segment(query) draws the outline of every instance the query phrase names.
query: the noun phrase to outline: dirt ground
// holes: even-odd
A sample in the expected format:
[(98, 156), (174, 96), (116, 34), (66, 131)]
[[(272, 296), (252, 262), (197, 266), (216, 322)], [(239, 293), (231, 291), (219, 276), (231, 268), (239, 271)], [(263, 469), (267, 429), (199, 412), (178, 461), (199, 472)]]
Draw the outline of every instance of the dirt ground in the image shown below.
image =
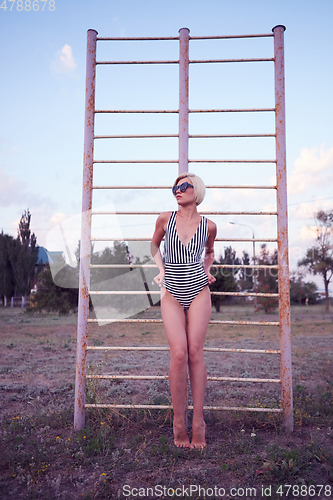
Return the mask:
[[(0, 419), (22, 413), (29, 413), (45, 406), (48, 400), (59, 402), (60, 407), (72, 397), (75, 380), (76, 346), (76, 314), (66, 317), (29, 315), (18, 308), (13, 310), (0, 308), (0, 326), (1, 398)], [(294, 308), (292, 322), (293, 385), (301, 384), (312, 389), (332, 375), (333, 327), (333, 315), (326, 315), (318, 307)], [(169, 352), (88, 351), (87, 368), (89, 374), (125, 374), (168, 375)], [(249, 378), (279, 378), (279, 356), (273, 354), (205, 353), (208, 376), (219, 376)], [(113, 323), (101, 327), (94, 325), (90, 326), (89, 344), (96, 346), (167, 346), (162, 324), (133, 324)], [(206, 346), (211, 347), (261, 349), (279, 349), (278, 326), (238, 326), (210, 325), (207, 333)], [(262, 402), (274, 402), (277, 407), (280, 397), (280, 384), (254, 384), (208, 382), (206, 404), (241, 406), (262, 398)], [(144, 403), (155, 393), (169, 395), (167, 382), (99, 382), (91, 388), (108, 403)], [(223, 307), (221, 313), (212, 313), (212, 319), (278, 321), (278, 314), (268, 315), (253, 314), (251, 307)], [(160, 313), (159, 308), (153, 308), (145, 313), (145, 317), (158, 318)]]
[[(268, 463), (266, 448), (275, 444), (286, 450), (293, 443), (302, 446), (311, 441), (313, 431), (324, 448), (327, 441), (332, 442), (332, 429), (325, 419), (318, 424), (320, 415), (307, 414), (304, 404), (309, 404), (310, 394), (315, 394), (319, 387), (333, 386), (333, 314), (325, 314), (321, 306), (294, 307), (292, 311), (292, 352), (294, 393), (300, 406), (295, 405), (295, 432), (289, 437), (281, 431), (281, 418), (275, 414), (247, 415), (243, 412), (206, 412), (208, 447), (204, 454), (195, 452), (194, 462), (182, 451), (174, 456), (170, 412), (126, 412), (120, 416), (108, 410), (106, 414), (92, 409), (87, 411), (87, 423), (96, 430), (96, 422), (102, 419), (113, 429), (119, 428), (113, 437), (110, 470), (101, 475), (101, 462), (88, 456), (89, 464), (79, 463), (69, 480), (58, 487), (57, 478), (64, 474), (63, 465), (54, 466), (53, 473), (49, 472), (48, 480), (31, 479), (36, 488), (24, 485), (28, 474), (14, 472), (19, 467), (12, 456), (2, 471), (5, 488), (2, 498), (130, 498), (140, 496), (140, 489), (153, 484), (169, 484), (170, 488), (178, 484), (220, 484), (227, 485), (225, 496), (206, 494), (206, 498), (251, 498), (239, 491), (238, 496), (230, 494), (231, 486), (255, 485), (262, 498), (285, 498), (277, 493), (266, 497), (259, 487), (277, 479), (266, 471), (257, 473), (256, 481), (241, 470), (247, 459), (255, 453)], [(2, 438), (9, 439), (8, 425), (18, 424), (19, 420), (49, 418), (53, 415), (66, 415), (65, 427), (49, 424), (40, 427), (44, 440), (62, 431), (62, 439), (77, 440), (72, 427), (74, 396), (76, 352), (76, 315), (61, 317), (54, 315), (30, 315), (19, 309), (0, 308), (0, 416)], [(169, 354), (165, 352), (99, 351), (88, 352), (87, 365), (89, 374), (127, 374), (167, 375)], [(87, 402), (170, 404), (168, 381), (100, 381), (90, 380), (87, 385)], [(280, 385), (275, 383), (212, 382), (208, 382), (206, 404), (212, 405), (280, 408)], [(247, 378), (279, 378), (279, 356), (275, 354), (206, 353), (207, 375)], [(162, 324), (121, 324), (113, 323), (102, 327), (90, 325), (89, 344), (96, 346), (166, 346), (166, 341)], [(278, 327), (269, 326), (233, 326), (209, 325), (206, 347), (262, 349), (279, 349)], [(255, 314), (250, 306), (226, 306), (218, 313), (212, 312), (212, 319), (278, 321), (278, 315)], [(225, 452), (235, 433), (237, 446), (247, 448), (230, 461)], [(124, 456), (133, 459), (132, 451), (141, 458), (133, 472), (133, 467), (126, 471)], [(158, 306), (145, 312), (145, 317), (158, 318), (160, 314)], [(205, 498), (196, 492), (186, 492), (178, 498)], [(155, 491), (151, 498), (176, 498), (170, 491), (162, 495)], [(126, 484), (133, 484), (138, 495), (120, 489)], [(16, 488), (9, 487), (8, 470), (14, 470), (13, 479)], [(296, 458), (283, 459), (291, 471)], [(152, 470), (142, 443), (150, 449)], [(303, 470), (300, 479), (296, 473), (288, 481), (308, 478)], [(324, 478), (333, 482), (333, 463), (330, 472)], [(317, 468), (310, 481), (319, 480)], [(256, 472), (263, 467), (257, 459)], [(248, 444), (242, 441), (245, 435), (251, 440)], [(249, 438), (256, 437), (258, 449), (254, 450), (254, 439)], [(87, 478), (74, 480), (74, 475)], [(240, 468), (235, 467), (238, 459)], [(23, 476), (23, 482), (16, 479)]]

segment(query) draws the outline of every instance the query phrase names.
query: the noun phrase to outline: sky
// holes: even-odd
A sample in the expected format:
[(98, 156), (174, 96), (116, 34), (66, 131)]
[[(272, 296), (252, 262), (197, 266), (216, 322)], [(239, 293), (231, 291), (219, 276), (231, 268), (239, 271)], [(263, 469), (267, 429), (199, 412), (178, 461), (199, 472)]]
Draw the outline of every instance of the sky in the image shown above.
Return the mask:
[[(95, 29), (100, 37), (177, 37), (180, 28), (187, 27), (191, 36), (256, 34), (271, 33), (273, 26), (285, 25), (286, 122), (290, 266), (293, 271), (312, 243), (315, 233), (314, 214), (319, 210), (333, 210), (333, 107), (331, 95), (333, 65), (332, 60), (331, 24), (333, 5), (332, 0), (251, 0), (176, 0), (162, 1), (112, 0), (80, 1), (74, 0), (22, 1), (0, 1), (1, 64), (0, 181), (0, 230), (15, 237), (20, 216), (28, 208), (32, 214), (31, 228), (37, 237), (38, 244), (50, 250), (65, 250), (66, 244), (73, 253), (79, 239), (83, 164), (86, 46), (87, 29)], [(273, 63), (194, 64), (190, 66), (190, 109), (274, 107), (274, 84)], [(96, 109), (178, 109), (178, 66), (169, 64), (144, 66), (132, 65), (97, 66)], [(274, 133), (274, 115), (269, 113), (192, 113), (190, 117), (189, 134)], [(95, 165), (94, 185), (172, 185), (177, 175), (177, 164), (157, 164)], [(101, 139), (95, 141), (95, 159), (178, 159), (177, 138), (166, 139)], [(191, 159), (255, 158), (268, 159), (275, 157), (273, 138), (259, 139), (191, 139), (189, 153)], [(159, 212), (178, 208), (169, 190), (141, 190), (94, 191), (94, 210), (150, 210)], [(206, 184), (274, 185), (274, 165), (192, 164), (189, 169), (202, 177)], [(190, 59), (273, 57), (273, 37), (259, 39), (202, 41), (190, 41)], [(95, 133), (100, 134), (177, 133), (178, 115), (97, 115)], [(205, 200), (200, 207), (203, 211), (275, 210), (274, 190), (227, 190), (209, 189)], [(97, 60), (177, 60), (178, 42), (100, 42), (97, 49)], [(270, 237), (276, 236), (275, 216), (210, 216), (218, 224), (218, 237), (224, 238)], [(93, 227), (93, 236), (152, 236), (156, 216), (95, 216)], [(240, 257), (244, 248), (251, 254), (253, 246), (236, 244), (235, 249)], [(216, 253), (223, 253), (223, 244), (219, 244)]]

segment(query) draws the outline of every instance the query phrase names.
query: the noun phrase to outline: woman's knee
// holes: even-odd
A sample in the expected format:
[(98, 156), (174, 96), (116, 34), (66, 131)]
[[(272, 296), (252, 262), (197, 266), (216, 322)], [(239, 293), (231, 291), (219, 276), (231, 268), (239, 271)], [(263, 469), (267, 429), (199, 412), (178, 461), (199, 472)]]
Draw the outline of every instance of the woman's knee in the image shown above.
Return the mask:
[(189, 362), (191, 364), (193, 364), (204, 361), (203, 360), (203, 349), (201, 345), (191, 345), (188, 352)]
[(183, 365), (186, 366), (188, 362), (188, 354), (186, 349), (181, 347), (177, 347), (179, 348), (175, 348), (171, 349), (171, 360), (175, 363), (181, 366)]

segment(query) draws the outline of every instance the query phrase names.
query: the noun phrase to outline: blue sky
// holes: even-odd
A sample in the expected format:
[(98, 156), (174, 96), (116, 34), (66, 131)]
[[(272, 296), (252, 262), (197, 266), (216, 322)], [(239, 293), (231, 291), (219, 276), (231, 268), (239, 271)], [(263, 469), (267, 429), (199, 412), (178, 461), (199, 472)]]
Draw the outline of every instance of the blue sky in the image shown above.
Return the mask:
[[(333, 7), (331, 0), (233, 1), (220, 0), (192, 1), (75, 1), (56, 0), (52, 3), (39, 2), (39, 11), (17, 10), (17, 2), (2, 3), (0, 11), (1, 54), (0, 193), (0, 227), (5, 233), (15, 235), (22, 212), (29, 207), (32, 214), (32, 227), (40, 245), (56, 250), (63, 246), (56, 224), (61, 223), (68, 228), (68, 241), (76, 246), (81, 199), (84, 116), (86, 33), (89, 28), (96, 29), (100, 36), (177, 36), (179, 28), (188, 27), (192, 36), (267, 33), (276, 25), (285, 24), (285, 54), (288, 191), (291, 268), (302, 257), (313, 236), (314, 214), (318, 209), (333, 210), (333, 205), (332, 62), (331, 24)], [(190, 104), (191, 108), (274, 106), (273, 63), (256, 63), (242, 68), (230, 65), (193, 65), (190, 69)], [(151, 67), (97, 67), (96, 106), (133, 109), (178, 109), (178, 74), (176, 65)], [(190, 158), (274, 158), (274, 148), (272, 139), (234, 140), (209, 139), (190, 141)], [(145, 140), (97, 142), (95, 158), (177, 159), (177, 139)], [(190, 42), (190, 58), (273, 57), (273, 38), (259, 40), (204, 42)], [(96, 166), (94, 182), (120, 184), (132, 183), (171, 184), (177, 174), (177, 167), (128, 165), (121, 168)], [(274, 122), (271, 115), (234, 117), (190, 116), (190, 133), (273, 132)], [(177, 209), (170, 193), (143, 191), (97, 193), (94, 199), (95, 208), (112, 206), (119, 210), (161, 210)], [(123, 116), (96, 118), (96, 133), (177, 133), (177, 115), (146, 117)], [(178, 44), (173, 42), (98, 43), (98, 59), (178, 59)], [(266, 210), (274, 207), (275, 200), (271, 192), (242, 191), (238, 192), (209, 191), (202, 210)], [(206, 184), (273, 183), (274, 172), (271, 167), (211, 167), (194, 165), (189, 169), (202, 176)], [(249, 217), (216, 218), (220, 237), (250, 237), (250, 228), (229, 225), (230, 220), (253, 227), (257, 237), (275, 234), (275, 222), (267, 217), (259, 220)], [(155, 217), (143, 219), (124, 218), (113, 223), (102, 217), (96, 225), (97, 234), (120, 225), (124, 237), (138, 231), (146, 237), (152, 233)], [(30, 4), (23, 2), (25, 10)]]

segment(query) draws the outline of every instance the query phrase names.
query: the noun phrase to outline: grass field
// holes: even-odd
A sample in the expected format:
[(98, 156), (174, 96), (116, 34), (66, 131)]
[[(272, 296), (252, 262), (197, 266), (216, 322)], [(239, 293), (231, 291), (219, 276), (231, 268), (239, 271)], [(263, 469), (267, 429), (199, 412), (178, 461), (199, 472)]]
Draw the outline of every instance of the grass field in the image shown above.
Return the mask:
[[(333, 314), (324, 314), (322, 306), (292, 308), (292, 344), (295, 429), (291, 435), (283, 431), (279, 414), (250, 412), (208, 411), (204, 414), (207, 425), (207, 448), (201, 452), (175, 449), (172, 438), (172, 413), (165, 410), (87, 410), (85, 430), (76, 433), (73, 429), (73, 416), (76, 348), (76, 316), (29, 315), (18, 309), (0, 309), (0, 384), (1, 408), (0, 499), (59, 499), (178, 498), (206, 499), (231, 498), (333, 498)], [(89, 402), (169, 404), (170, 399), (167, 381), (93, 381), (87, 384), (87, 398)], [(168, 370), (168, 352), (88, 352), (88, 373), (93, 374), (147, 374), (166, 375)], [(243, 382), (208, 382), (206, 405), (241, 406), (276, 408), (280, 406), (280, 385)], [(247, 378), (279, 378), (279, 359), (277, 355), (226, 353), (206, 353), (207, 375)], [(97, 346), (120, 345), (166, 346), (162, 324), (126, 324), (112, 323), (103, 327), (91, 326), (89, 344)], [(206, 346), (216, 347), (279, 349), (278, 327), (223, 326), (209, 325)], [(278, 320), (276, 315), (256, 315), (250, 306), (224, 306), (219, 314), (212, 312), (212, 319)], [(160, 317), (159, 308), (153, 308), (145, 313), (145, 317)]]

